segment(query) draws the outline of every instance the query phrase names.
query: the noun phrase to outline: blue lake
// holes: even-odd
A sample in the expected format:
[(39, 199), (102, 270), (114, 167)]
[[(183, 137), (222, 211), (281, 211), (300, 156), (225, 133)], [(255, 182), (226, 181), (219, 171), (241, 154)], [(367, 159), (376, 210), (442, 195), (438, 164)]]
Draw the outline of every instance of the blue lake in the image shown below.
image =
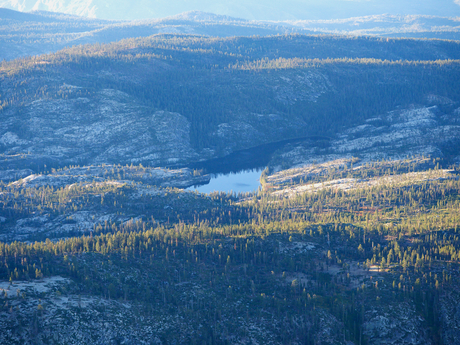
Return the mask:
[(211, 174), (212, 178), (209, 184), (189, 187), (187, 190), (197, 190), (202, 193), (210, 193), (215, 191), (243, 193), (255, 191), (260, 187), (259, 179), (263, 170), (268, 164), (272, 156), (275, 151), (281, 149), (287, 145), (302, 142), (307, 142), (312, 146), (316, 140), (329, 140), (329, 138), (320, 136), (311, 136), (307, 137), (288, 139), (242, 150), (236, 151), (226, 156), (206, 161), (194, 163), (187, 167), (198, 170), (205, 174)]
[(259, 179), (262, 172), (264, 168), (259, 168), (255, 169), (249, 170), (244, 170), (239, 172), (223, 174), (219, 174), (213, 175), (209, 184), (198, 186), (193, 186), (186, 189), (192, 191), (196, 190), (201, 193), (210, 193), (215, 191), (243, 193), (244, 192), (250, 192), (254, 191), (258, 189), (260, 185)]

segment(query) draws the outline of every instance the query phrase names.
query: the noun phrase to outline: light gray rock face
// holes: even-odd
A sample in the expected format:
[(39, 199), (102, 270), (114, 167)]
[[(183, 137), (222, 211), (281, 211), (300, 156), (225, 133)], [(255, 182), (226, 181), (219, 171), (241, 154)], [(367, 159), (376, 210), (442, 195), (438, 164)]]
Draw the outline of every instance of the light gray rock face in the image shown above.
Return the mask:
[[(235, 104), (236, 110), (223, 109), (228, 120), (217, 125), (212, 133), (201, 133), (202, 136), (211, 136), (214, 146), (196, 150), (191, 142), (191, 123), (183, 114), (161, 110), (141, 103), (133, 96), (118, 90), (105, 89), (91, 94), (84, 88), (51, 78), (47, 81), (57, 87), (57, 93), (62, 95), (62, 99), (50, 99), (42, 97), (18, 107), (6, 108), (0, 115), (0, 151), (7, 155), (25, 155), (25, 160), (14, 165), (12, 161), (2, 162), (0, 156), (0, 168), (9, 169), (27, 166), (28, 161), (50, 161), (55, 166), (112, 163), (142, 164), (152, 166), (178, 166), (227, 154), (237, 150), (294, 137), (302, 137), (309, 126), (301, 114), (273, 113), (251, 113)], [(291, 105), (299, 101), (316, 102), (319, 96), (334, 89), (326, 75), (316, 71), (293, 70), (276, 76), (261, 76), (259, 82), (268, 83), (278, 103)], [(128, 77), (130, 83), (137, 83), (127, 74), (106, 70), (97, 71), (101, 78), (107, 78), (112, 82), (121, 82)], [(246, 88), (253, 88), (248, 80), (235, 80), (243, 95)], [(166, 64), (156, 61), (148, 72), (169, 68)], [(11, 80), (5, 78), (1, 87), (7, 91), (13, 87)], [(30, 89), (43, 83), (33, 80)], [(147, 76), (141, 74), (139, 78), (156, 78), (154, 74)]]
[(368, 339), (368, 343), (374, 345), (387, 345), (391, 344), (406, 345), (427, 345), (433, 343), (427, 335), (423, 324), (424, 320), (416, 314), (414, 306), (405, 302), (400, 304), (390, 304), (380, 307), (374, 307), (365, 313), (365, 321), (363, 324), (363, 333)]
[[(441, 119), (439, 115), (440, 111), (436, 105), (431, 107), (417, 107), (389, 112), (383, 117), (368, 120), (366, 125), (359, 126), (348, 130), (344, 134), (341, 139), (333, 142), (332, 146), (333, 150), (340, 152), (356, 152), (360, 154), (367, 154), (371, 157), (380, 154), (382, 157), (400, 154), (405, 155), (417, 154), (422, 155), (439, 154), (443, 145), (459, 138), (460, 130), (460, 126), (451, 124)], [(455, 120), (454, 113), (447, 119)]]
[(347, 129), (339, 134), (337, 138), (327, 143), (315, 143), (307, 142), (289, 147), (274, 158), (271, 164), (276, 166), (283, 162), (283, 168), (308, 165), (314, 162), (319, 163), (344, 158), (358, 157), (366, 161), (386, 159), (401, 159), (411, 156), (442, 157), (456, 152), (455, 148), (460, 146), (460, 126), (458, 121), (459, 116), (457, 110), (444, 114), (437, 105), (431, 106), (413, 106), (413, 107), (392, 111), (375, 118), (369, 119), (363, 124)]
[(460, 307), (459, 303), (460, 299), (460, 294), (457, 288), (450, 291), (445, 291), (440, 297), (440, 307), (441, 335), (443, 344), (447, 344), (456, 345), (460, 344)]
[[(194, 185), (209, 183), (210, 175), (201, 175), (189, 169), (176, 169), (146, 168), (137, 166), (104, 165), (102, 166), (89, 166), (60, 170), (46, 175), (33, 174), (10, 183), (6, 190), (0, 193), (0, 205), (4, 206), (12, 202), (28, 202), (38, 197), (41, 191), (48, 190), (47, 196), (42, 196), (42, 202), (46, 197), (55, 200), (42, 209), (36, 209), (30, 204), (25, 212), (18, 217), (13, 217), (5, 210), (0, 219), (0, 241), (28, 240), (36, 236), (57, 237), (65, 237), (71, 234), (93, 231), (99, 224), (126, 223), (133, 219), (146, 219), (152, 216), (146, 209), (155, 210), (155, 218), (175, 215), (174, 211), (193, 210), (196, 202), (194, 193), (186, 192), (176, 188), (184, 188)], [(126, 213), (117, 209), (113, 197), (117, 193), (124, 195)], [(66, 213), (57, 212), (56, 205), (67, 203)], [(82, 202), (81, 195), (90, 202), (83, 208), (72, 207)], [(14, 171), (8, 171), (3, 175), (14, 176)], [(62, 195), (67, 194), (71, 195), (68, 199)], [(80, 190), (80, 199), (78, 195), (76, 190)]]
[[(103, 90), (90, 99), (83, 97), (73, 99), (51, 100), (38, 100), (26, 107), (24, 112), (17, 116), (12, 116), (8, 111), (1, 113), (0, 132), (0, 149), (7, 154), (18, 153), (28, 153), (32, 156), (42, 155), (69, 165), (81, 162), (95, 164), (115, 162), (120, 163), (142, 163), (154, 166), (170, 164), (181, 164), (198, 159), (198, 153), (190, 146), (190, 125), (187, 119), (180, 114), (162, 111), (156, 111), (137, 104), (125, 93), (113, 90)], [(78, 88), (64, 85), (63, 89), (78, 90)]]
[[(127, 291), (126, 286), (116, 286), (115, 289), (126, 289), (125, 299), (111, 299), (107, 296), (80, 294), (76, 283), (70, 279), (59, 276), (54, 276), (32, 281), (15, 281), (12, 285), (7, 282), (0, 281), (0, 300), (5, 307), (0, 310), (0, 344), (40, 344), (44, 343), (65, 344), (188, 344), (195, 333), (199, 340), (205, 321), (201, 318), (192, 318), (180, 308), (171, 305), (157, 304), (147, 312), (142, 302), (133, 301), (133, 295), (144, 294), (144, 291), (131, 289)], [(278, 337), (283, 326), (292, 329), (312, 326), (312, 320), (308, 317), (297, 317), (292, 326), (287, 319), (276, 317), (239, 317), (235, 320), (234, 312), (244, 313), (246, 306), (241, 306), (241, 301), (226, 300), (225, 307), (221, 314), (222, 318), (215, 323), (220, 329), (231, 324), (233, 328), (216, 336), (219, 342), (228, 341), (233, 344), (259, 344), (276, 345), (286, 344)], [(321, 330), (311, 330), (316, 344), (353, 345), (343, 339), (343, 324), (325, 310), (319, 309), (314, 317), (319, 319)], [(170, 286), (181, 303), (192, 300), (201, 302), (216, 296), (215, 292), (195, 282), (183, 282)], [(135, 267), (128, 270), (115, 271), (105, 270), (106, 275), (125, 276), (126, 285), (135, 280), (141, 280), (146, 272)], [(102, 267), (94, 255), (83, 255), (77, 259), (77, 263)], [(155, 280), (150, 289), (156, 289), (161, 283)], [(118, 268), (112, 265), (110, 269)], [(291, 338), (296, 336), (294, 331)]]
[(298, 101), (303, 101), (316, 102), (319, 96), (320, 96), (326, 92), (333, 90), (333, 86), (326, 76), (316, 71), (307, 71), (303, 72), (293, 73), (285, 77), (280, 77), (273, 81), (274, 83), (273, 89), (276, 95), (276, 99), (285, 104), (291, 105)]
[(55, 170), (50, 174), (46, 175), (32, 174), (22, 179), (12, 183), (13, 186), (21, 188), (37, 188), (49, 186), (56, 188), (82, 183), (121, 183), (141, 182), (146, 185), (162, 187), (171, 187), (184, 188), (202, 183), (209, 182), (210, 175), (198, 175), (188, 168), (178, 169), (147, 168), (135, 166), (107, 165), (105, 164), (100, 166), (90, 166), (78, 167), (56, 171)]
[[(17, 282), (11, 286), (5, 282), (0, 282), (0, 290), (2, 294), (2, 301), (7, 300), (12, 311), (4, 310), (0, 311), (0, 326), (2, 330), (0, 337), (0, 344), (19, 344), (46, 343), (50, 341), (60, 344), (111, 344), (115, 343), (144, 344), (163, 344), (158, 337), (173, 331), (183, 333), (178, 338), (185, 342), (186, 335), (194, 331), (196, 325), (192, 325), (181, 316), (171, 316), (163, 311), (153, 314), (146, 318), (137, 316), (140, 306), (136, 303), (106, 299), (100, 296), (82, 296), (76, 293), (62, 295), (58, 291), (72, 288), (72, 280), (58, 276), (31, 282)], [(22, 302), (17, 295), (17, 291), (24, 296)], [(37, 314), (38, 305), (42, 306), (40, 314)]]
[(335, 316), (322, 309), (318, 309), (319, 326), (319, 330), (315, 338), (315, 343), (319, 344), (330, 345), (336, 344), (339, 345), (353, 345), (354, 343), (350, 341), (346, 341), (343, 335), (344, 331), (344, 327), (343, 323), (338, 320)]
[(12, 169), (10, 170), (3, 170), (5, 171), (0, 170), (0, 180), (4, 183), (12, 182), (31, 175), (32, 174), (33, 174), (32, 170), (28, 169), (16, 170)]

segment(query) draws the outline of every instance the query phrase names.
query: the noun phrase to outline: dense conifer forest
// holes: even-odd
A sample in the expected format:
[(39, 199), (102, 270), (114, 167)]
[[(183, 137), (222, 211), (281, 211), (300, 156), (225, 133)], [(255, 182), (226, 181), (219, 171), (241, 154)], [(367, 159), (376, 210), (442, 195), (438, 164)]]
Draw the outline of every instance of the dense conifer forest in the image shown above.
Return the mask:
[[(437, 305), (440, 294), (459, 282), (460, 243), (458, 233), (460, 221), (459, 182), (456, 171), (441, 170), (437, 161), (418, 159), (403, 162), (367, 164), (355, 171), (350, 165), (312, 181), (290, 182), (284, 186), (265, 186), (265, 190), (252, 194), (236, 194), (214, 193), (206, 197), (198, 194), (186, 201), (189, 205), (174, 216), (163, 209), (164, 202), (177, 208), (173, 201), (185, 193), (181, 190), (166, 190), (169, 200), (158, 196), (141, 196), (133, 202), (130, 185), (90, 184), (62, 188), (44, 187), (36, 189), (11, 184), (1, 186), (1, 214), (13, 220), (28, 214), (54, 213), (64, 215), (98, 206), (122, 213), (131, 214), (141, 207), (149, 217), (120, 223), (106, 222), (95, 225), (83, 236), (25, 243), (16, 241), (0, 244), (0, 278), (11, 282), (41, 279), (58, 275), (73, 280), (72, 292), (81, 295), (94, 295), (113, 300), (130, 301), (137, 306), (139, 315), (147, 315), (159, 307), (207, 323), (196, 336), (189, 335), (186, 341), (223, 342), (222, 334), (229, 331), (229, 322), (236, 322), (238, 315), (246, 319), (270, 316), (288, 323), (291, 327), (278, 334), (278, 342), (293, 340), (314, 344), (318, 318), (317, 309), (326, 310), (343, 324), (343, 337), (357, 343), (367, 343), (368, 335), (363, 333), (364, 314), (370, 306), (386, 303), (413, 303), (432, 341), (437, 344), (441, 334)], [(372, 187), (347, 190), (327, 188), (286, 197), (275, 193), (306, 183), (323, 183), (344, 178), (381, 178), (382, 182)], [(184, 301), (181, 296), (183, 284), (198, 284), (208, 292)], [(227, 309), (237, 301), (250, 305), (245, 311)], [(425, 174), (420, 183), (413, 183), (409, 174)], [(8, 298), (4, 297), (3, 309), (8, 309)], [(172, 341), (174, 335), (168, 335), (164, 341)], [(228, 320), (223, 324), (218, 322), (222, 317)], [(419, 171), (428, 164), (431, 169)]]
[[(289, 35), (264, 38), (206, 38), (195, 36), (156, 35), (147, 38), (129, 39), (110, 44), (77, 46), (52, 54), (3, 62), (0, 68), (4, 89), (1, 93), (1, 108), (14, 107), (20, 114), (22, 106), (35, 99), (65, 99), (91, 96), (104, 89), (116, 89), (124, 92), (150, 107), (179, 113), (185, 116), (191, 123), (190, 139), (193, 147), (199, 149), (210, 147), (222, 150), (224, 144), (211, 135), (217, 130), (220, 123), (234, 120), (240, 112), (295, 115), (309, 125), (284, 134), (282, 138), (306, 135), (333, 135), (345, 126), (356, 124), (377, 114), (414, 103), (422, 103), (428, 93), (459, 100), (459, 66), (460, 50), (458, 41), (399, 39), (362, 37)], [(276, 97), (272, 84), (283, 78), (290, 78), (301, 71), (311, 84), (304, 93)], [(61, 88), (63, 78), (70, 84), (80, 86), (77, 90)], [(51, 80), (43, 85), (43, 78)], [(325, 115), (330, 121), (323, 121)]]

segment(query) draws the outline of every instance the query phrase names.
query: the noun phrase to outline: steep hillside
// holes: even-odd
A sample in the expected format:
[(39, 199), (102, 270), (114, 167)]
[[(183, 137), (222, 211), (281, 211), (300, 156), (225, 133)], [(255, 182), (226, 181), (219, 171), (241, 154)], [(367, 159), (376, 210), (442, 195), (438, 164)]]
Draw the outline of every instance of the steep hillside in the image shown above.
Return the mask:
[[(225, 155), (236, 150), (285, 139), (316, 135), (338, 139), (349, 127), (367, 124), (373, 119), (383, 116), (391, 123), (393, 119), (384, 114), (399, 107), (437, 105), (436, 115), (455, 141), (455, 120), (459, 101), (458, 62), (449, 60), (411, 62), (407, 60), (457, 59), (460, 55), (459, 43), (434, 40), (423, 41), (311, 36), (288, 36), (284, 37), (213, 39), (185, 36), (154, 36), (146, 39), (126, 40), (111, 45), (75, 47), (52, 55), (2, 63), (0, 86), (2, 103), (0, 133), (1, 153), (15, 157), (2, 162), (3, 168), (37, 168), (34, 162), (38, 159), (55, 167), (78, 164), (127, 163), (158, 165), (184, 164)], [(378, 129), (382, 134), (392, 128)]]

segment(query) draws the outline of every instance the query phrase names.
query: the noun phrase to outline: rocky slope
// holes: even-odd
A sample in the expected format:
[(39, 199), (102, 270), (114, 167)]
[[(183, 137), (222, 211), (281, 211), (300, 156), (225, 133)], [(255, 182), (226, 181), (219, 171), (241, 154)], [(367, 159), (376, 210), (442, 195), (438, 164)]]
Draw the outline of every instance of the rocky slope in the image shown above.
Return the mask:
[[(153, 168), (104, 165), (65, 169), (42, 175), (32, 174), (9, 184), (16, 192), (0, 192), (0, 198), (4, 207), (10, 202), (29, 204), (27, 211), (23, 209), (21, 215), (2, 213), (1, 221), (0, 240), (7, 241), (18, 239), (29, 240), (43, 236), (56, 238), (92, 231), (102, 224), (123, 223), (153, 217), (162, 222), (179, 214), (186, 215), (209, 204), (206, 198), (196, 199), (195, 194), (178, 189), (209, 182), (210, 176), (201, 175), (188, 169), (172, 170)], [(72, 212), (58, 212), (58, 204), (71, 208)], [(43, 207), (32, 206), (35, 198), (41, 198)], [(117, 203), (125, 208), (122, 212), (116, 207)], [(125, 199), (126, 204), (122, 205), (121, 199)]]
[(386, 301), (375, 306), (365, 314), (365, 320), (363, 324), (364, 331), (363, 333), (368, 339), (368, 343), (377, 345), (392, 344), (410, 345), (423, 344), (433, 344), (426, 331), (423, 318), (417, 315), (414, 305), (410, 305), (406, 303), (389, 303)]
[(459, 149), (460, 145), (460, 112), (456, 102), (446, 99), (440, 99), (433, 95), (429, 95), (428, 101), (437, 105), (425, 106), (414, 105), (407, 109), (400, 109), (392, 111), (374, 118), (367, 119), (364, 124), (347, 129), (335, 139), (320, 144), (309, 141), (290, 145), (279, 151), (272, 159), (272, 171), (282, 168), (307, 166), (313, 163), (326, 163), (339, 159), (355, 157), (361, 159), (361, 164), (384, 159), (402, 159), (408, 156), (442, 157), (450, 160), (454, 163), (460, 163)]
[[(325, 310), (319, 309), (313, 314), (291, 323), (288, 318), (274, 318), (268, 314), (261, 317), (247, 316), (248, 305), (241, 305), (241, 300), (227, 299), (218, 319), (211, 325), (203, 320), (189, 318), (187, 309), (193, 310), (193, 303), (202, 304), (205, 299), (215, 298), (215, 294), (207, 287), (195, 282), (186, 282), (170, 287), (186, 307), (178, 308), (173, 314), (171, 307), (163, 303), (156, 305), (154, 310), (147, 310), (141, 303), (132, 301), (130, 296), (123, 301), (100, 296), (83, 296), (78, 293), (78, 287), (71, 280), (57, 276), (32, 282), (0, 283), (1, 302), (4, 306), (0, 310), (0, 341), (5, 344), (63, 343), (82, 344), (92, 343), (97, 344), (117, 343), (144, 344), (188, 343), (197, 338), (208, 341), (213, 328), (222, 333), (213, 341), (246, 344), (262, 343), (267, 344), (281, 344), (279, 330), (284, 327), (288, 327), (293, 338), (297, 328), (310, 327), (317, 321), (321, 327), (310, 336), (316, 343), (323, 344), (349, 345), (353, 343), (342, 340), (343, 324)], [(137, 270), (131, 270), (131, 277), (143, 274)], [(245, 316), (235, 318), (235, 311)], [(101, 262), (96, 262), (99, 267)]]
[[(199, 154), (191, 147), (189, 133), (191, 124), (182, 114), (154, 110), (138, 104), (128, 94), (106, 88), (91, 98), (80, 97), (70, 100), (40, 100), (33, 102), (19, 118), (11, 117), (12, 113), (6, 112), (2, 114), (0, 145), (5, 149), (4, 153), (25, 152), (28, 159), (38, 155), (47, 157), (49, 161), (59, 162), (64, 165), (69, 165), (84, 162), (95, 164), (110, 162), (127, 162), (125, 157), (130, 157), (128, 161), (136, 164), (148, 162), (151, 166), (180, 164), (199, 159)], [(11, 128), (19, 125), (30, 140), (21, 139)], [(63, 85), (62, 90), (76, 90), (77, 86)]]
[(460, 312), (459, 305), (460, 297), (459, 293), (458, 288), (454, 288), (444, 292), (440, 297), (441, 320), (442, 330), (441, 334), (443, 343), (446, 344), (460, 344)]
[[(27, 60), (28, 67), (21, 67), (19, 62), (4, 64), (0, 82), (2, 109), (0, 113), (0, 163), (1, 170), (22, 169), (43, 170), (45, 165), (57, 168), (67, 165), (114, 164), (140, 164), (155, 166), (185, 166), (191, 163), (224, 156), (237, 150), (294, 138), (315, 137), (317, 142), (298, 149), (299, 162), (318, 153), (331, 155), (325, 159), (350, 156), (357, 151), (363, 159), (383, 159), (382, 153), (392, 157), (419, 154), (439, 156), (453, 154), (459, 138), (459, 101), (454, 80), (459, 70), (455, 62), (419, 64), (399, 62), (385, 63), (379, 60), (303, 60), (295, 57), (306, 53), (322, 57), (332, 51), (332, 43), (337, 40), (335, 56), (366, 56), (375, 46), (384, 45), (374, 56), (386, 56), (397, 59), (412, 58), (420, 53), (423, 58), (434, 59), (439, 56), (456, 58), (458, 54), (458, 44), (451, 42), (413, 41), (410, 47), (398, 41), (360, 40), (345, 38), (300, 36), (267, 38), (215, 40), (185, 36), (158, 36), (142, 40), (123, 41), (110, 46), (77, 48), (54, 55)], [(260, 59), (253, 63), (240, 64), (237, 50), (244, 51), (244, 59)], [(423, 75), (425, 82), (417, 83), (421, 69), (431, 70)], [(262, 51), (252, 48), (251, 43), (260, 45)], [(66, 59), (82, 59), (78, 64)], [(296, 165), (295, 158), (285, 164)]]

